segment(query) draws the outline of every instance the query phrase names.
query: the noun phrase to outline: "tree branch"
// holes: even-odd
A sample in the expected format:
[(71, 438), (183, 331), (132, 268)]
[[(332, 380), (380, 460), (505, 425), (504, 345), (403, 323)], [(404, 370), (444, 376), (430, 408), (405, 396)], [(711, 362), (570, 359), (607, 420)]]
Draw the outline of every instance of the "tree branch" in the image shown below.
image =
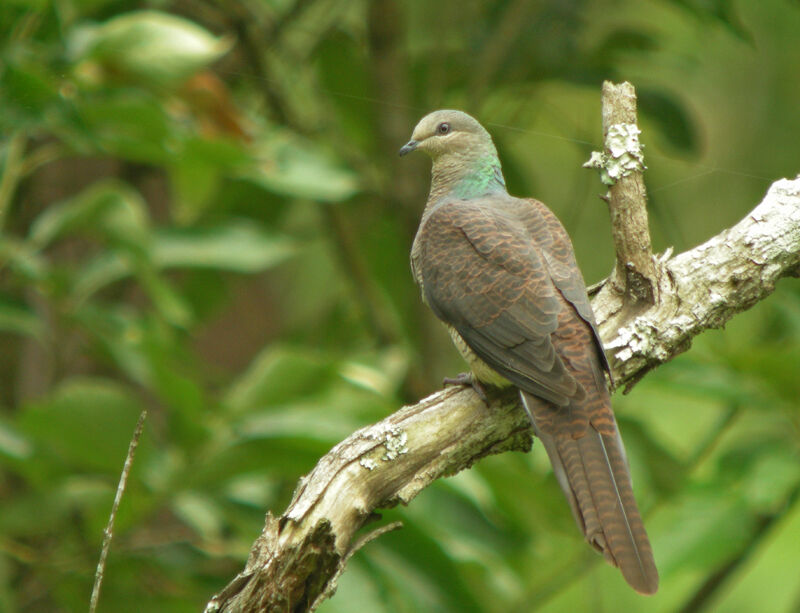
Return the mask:
[(644, 165), (642, 152), (638, 137), (640, 131), (637, 124), (637, 100), (633, 86), (628, 81), (618, 85), (605, 81), (602, 90), (603, 108), (602, 112), (606, 154), (618, 160), (627, 162), (626, 168), (609, 188), (609, 206), (616, 257), (615, 270), (612, 279), (618, 290), (623, 290), (627, 301), (634, 305), (651, 305), (656, 301), (657, 291), (656, 271), (653, 263), (646, 205), (646, 191), (643, 178)]
[(596, 296), (593, 305), (606, 349), (613, 362), (613, 369), (618, 381), (626, 384), (626, 392), (650, 370), (688, 349), (692, 338), (704, 330), (722, 327), (730, 318), (771, 294), (777, 281), (784, 276), (800, 276), (800, 177), (793, 180), (783, 179), (773, 184), (760, 204), (736, 225), (697, 247), (671, 258), (669, 251), (657, 260), (659, 301), (655, 306), (616, 325), (609, 325), (619, 307), (618, 299), (608, 294)]
[(644, 161), (637, 122), (637, 101), (634, 87), (629, 83), (615, 84), (605, 81), (602, 90), (602, 110), (604, 137), (604, 151), (593, 153), (591, 159), (583, 166), (598, 169), (603, 182), (609, 186), (608, 194), (603, 198), (608, 202), (616, 259), (614, 271), (601, 292), (613, 294), (619, 307), (617, 321), (628, 317), (630, 311), (640, 311), (654, 304), (658, 299), (657, 271), (652, 255), (646, 206), (646, 190), (643, 179)]
[(206, 611), (308, 611), (318, 604), (320, 594), (333, 594), (336, 580), (349, 556), (355, 532), (374, 518), (374, 510), (408, 503), (423, 489), (438, 478), (454, 474), (486, 455), (511, 450), (529, 451), (532, 441), (529, 420), (518, 404), (515, 393), (494, 398), (489, 407), (470, 389), (455, 387), (438, 392), (413, 406), (405, 407), (377, 424), (361, 429), (333, 448), (300, 483), (286, 512), (278, 519), (268, 514), (264, 531), (254, 545), (245, 569), (207, 605)]
[[(513, 393), (491, 398), (487, 407), (471, 389), (448, 388), (351, 435), (323, 457), (312, 472), (301, 480), (291, 504), (279, 519), (268, 514), (265, 529), (255, 543), (244, 571), (208, 603), (206, 611), (311, 611), (318, 603), (320, 594), (332, 594), (357, 531), (374, 517), (374, 510), (407, 503), (436, 479), (458, 473), (486, 455), (512, 450), (528, 450), (532, 442), (528, 419)], [(774, 182), (761, 204), (738, 224), (692, 250), (658, 263), (662, 270), (659, 303), (640, 315), (631, 316), (618, 331), (605, 326), (602, 314), (616, 309), (607, 297), (593, 300), (604, 341), (613, 358), (612, 368), (617, 381), (630, 387), (650, 370), (687, 349), (691, 338), (704, 330), (721, 326), (736, 313), (747, 309), (770, 294), (781, 276), (800, 276), (800, 178)]]

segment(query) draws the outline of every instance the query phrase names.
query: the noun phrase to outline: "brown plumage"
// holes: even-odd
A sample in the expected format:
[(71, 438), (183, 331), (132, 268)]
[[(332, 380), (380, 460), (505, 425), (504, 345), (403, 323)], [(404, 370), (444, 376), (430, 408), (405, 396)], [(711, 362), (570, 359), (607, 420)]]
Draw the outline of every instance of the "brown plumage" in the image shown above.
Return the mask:
[(552, 212), (538, 200), (514, 198), (507, 193), (491, 136), (471, 117), (458, 111), (436, 111), (423, 118), (414, 130), (411, 141), (401, 149), (401, 155), (419, 148), (433, 157), (431, 192), (412, 249), (412, 269), (425, 301), (448, 328), (476, 378), (486, 384), (516, 386), (549, 457), (559, 483), (586, 538), (612, 564), (618, 566), (629, 584), (643, 594), (657, 591), (658, 576), (647, 536), (634, 498), (625, 454), (612, 409), (603, 371), (608, 369), (581, 273), (577, 266), (569, 236)]

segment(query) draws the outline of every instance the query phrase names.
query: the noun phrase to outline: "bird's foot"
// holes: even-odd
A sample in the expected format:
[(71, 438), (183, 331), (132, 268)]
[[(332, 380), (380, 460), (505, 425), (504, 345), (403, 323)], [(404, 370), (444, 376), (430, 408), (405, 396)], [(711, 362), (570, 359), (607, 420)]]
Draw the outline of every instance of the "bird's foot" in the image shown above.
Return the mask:
[(464, 372), (454, 377), (445, 377), (443, 380), (443, 386), (454, 385), (459, 385), (467, 387), (471, 387), (475, 391), (482, 401), (488, 405), (488, 400), (485, 388), (481, 382), (476, 378), (472, 372)]

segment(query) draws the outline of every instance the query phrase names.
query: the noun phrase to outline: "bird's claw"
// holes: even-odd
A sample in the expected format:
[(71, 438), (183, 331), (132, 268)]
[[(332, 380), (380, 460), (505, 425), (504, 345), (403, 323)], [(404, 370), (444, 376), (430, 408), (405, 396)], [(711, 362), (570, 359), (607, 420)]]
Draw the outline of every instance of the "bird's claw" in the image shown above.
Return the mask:
[(476, 378), (472, 372), (464, 372), (454, 377), (445, 377), (443, 380), (443, 386), (452, 385), (459, 385), (472, 388), (481, 399), (485, 403), (488, 405), (488, 399), (485, 388), (481, 382)]

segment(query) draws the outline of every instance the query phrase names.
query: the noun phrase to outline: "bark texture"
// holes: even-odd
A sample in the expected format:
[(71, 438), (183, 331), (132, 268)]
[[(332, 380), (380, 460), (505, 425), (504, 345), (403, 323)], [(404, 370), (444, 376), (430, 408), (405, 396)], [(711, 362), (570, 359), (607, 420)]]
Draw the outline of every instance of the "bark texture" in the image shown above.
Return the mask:
[(669, 360), (688, 349), (692, 338), (704, 330), (721, 327), (735, 314), (749, 308), (772, 293), (777, 281), (784, 276), (800, 277), (800, 176), (792, 180), (779, 180), (770, 187), (763, 201), (736, 225), (695, 248), (671, 258), (669, 252), (655, 259), (659, 301), (651, 308), (616, 324), (615, 314), (623, 310), (623, 299), (612, 292), (598, 294), (592, 303), (616, 380), (629, 388), (652, 368)]
[(486, 455), (512, 450), (528, 451), (533, 443), (530, 422), (518, 403), (516, 393), (494, 397), (488, 407), (471, 388), (452, 387), (433, 394), (415, 405), (403, 408), (377, 424), (361, 429), (334, 447), (300, 483), (286, 512), (279, 519), (268, 514), (264, 530), (253, 546), (245, 570), (208, 603), (205, 611), (310, 611), (335, 590), (336, 582), (350, 555), (375, 536), (385, 532), (385, 527), (356, 539), (356, 532), (375, 517), (374, 510), (407, 503), (437, 478), (454, 474)]
[(605, 81), (602, 88), (603, 109), (602, 113), (606, 155), (623, 167), (618, 177), (609, 187), (609, 206), (616, 257), (616, 266), (611, 279), (616, 291), (625, 295), (627, 303), (636, 308), (653, 304), (657, 296), (656, 270), (653, 263), (646, 205), (646, 193), (643, 177), (644, 165), (637, 124), (637, 100), (633, 86), (626, 82), (618, 85)]
[(601, 295), (612, 294), (607, 298), (619, 306), (609, 317), (611, 325), (619, 325), (633, 313), (646, 309), (659, 300), (658, 270), (652, 255), (646, 204), (646, 191), (643, 178), (644, 164), (643, 149), (639, 139), (640, 130), (637, 125), (637, 100), (634, 88), (629, 82), (615, 84), (605, 81), (602, 90), (602, 111), (604, 138), (604, 152), (594, 152), (584, 167), (598, 169), (602, 182), (609, 186), (608, 194), (603, 199), (608, 203), (616, 260), (614, 271), (602, 287)]

